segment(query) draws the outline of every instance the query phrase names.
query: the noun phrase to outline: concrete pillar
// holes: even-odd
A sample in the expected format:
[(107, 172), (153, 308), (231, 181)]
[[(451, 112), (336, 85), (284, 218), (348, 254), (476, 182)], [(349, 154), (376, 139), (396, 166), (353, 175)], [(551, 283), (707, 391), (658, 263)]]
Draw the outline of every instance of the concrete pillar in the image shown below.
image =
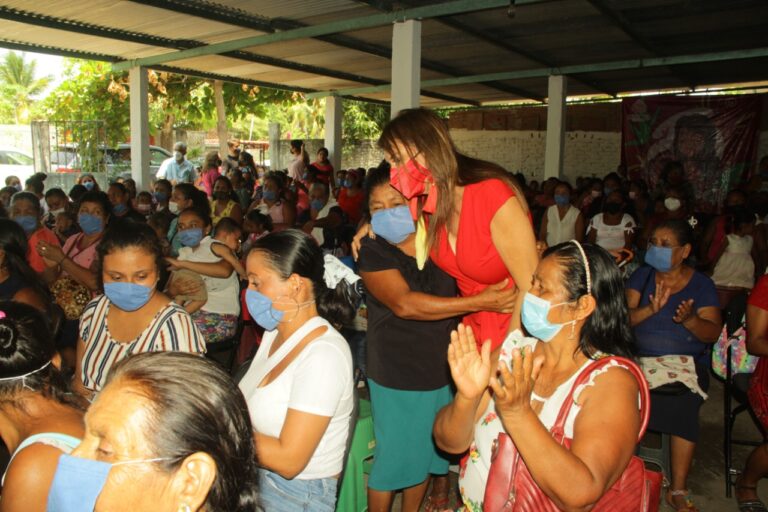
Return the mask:
[(137, 190), (149, 190), (153, 177), (150, 173), (149, 129), (148, 110), (148, 82), (147, 69), (143, 67), (132, 67), (129, 71), (131, 147), (131, 174), (136, 183)]
[(567, 77), (560, 75), (553, 75), (549, 76), (548, 89), (547, 127), (546, 136), (544, 180), (551, 177), (560, 178), (563, 173), (563, 166), (567, 88)]
[(280, 144), (281, 128), (279, 123), (270, 122), (268, 126), (269, 152), (270, 170), (277, 170), (282, 169), (280, 159)]
[(421, 62), (421, 21), (413, 20), (394, 23), (393, 30), (391, 83), (391, 117), (394, 118), (400, 110), (418, 107), (420, 102)]
[[(342, 144), (343, 98), (334, 96), (328, 96), (325, 100), (325, 138), (324, 143), (329, 152), (329, 159), (335, 171), (337, 171), (341, 168)], [(340, 185), (335, 183), (335, 172), (331, 179), (331, 184)]]

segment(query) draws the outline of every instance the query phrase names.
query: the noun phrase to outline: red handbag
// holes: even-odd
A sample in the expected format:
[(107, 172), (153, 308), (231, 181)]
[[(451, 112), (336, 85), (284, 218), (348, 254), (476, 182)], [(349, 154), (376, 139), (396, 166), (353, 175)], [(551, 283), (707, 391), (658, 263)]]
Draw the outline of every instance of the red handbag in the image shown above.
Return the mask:
[[(484, 495), (483, 512), (558, 512), (558, 508), (536, 483), (508, 434), (501, 432), (494, 444), (490, 470)], [(592, 508), (592, 512), (658, 512), (663, 474), (646, 469), (642, 460), (634, 455), (620, 477)], [(573, 391), (588, 381), (592, 373), (614, 361), (628, 368), (637, 380), (640, 389), (641, 423), (638, 442), (642, 439), (649, 421), (650, 409), (650, 397), (648, 384), (639, 367), (633, 362), (625, 358), (610, 356), (598, 360), (589, 365), (578, 377), (560, 410), (551, 432), (554, 439), (570, 450), (572, 440), (564, 436), (564, 425), (573, 404)]]

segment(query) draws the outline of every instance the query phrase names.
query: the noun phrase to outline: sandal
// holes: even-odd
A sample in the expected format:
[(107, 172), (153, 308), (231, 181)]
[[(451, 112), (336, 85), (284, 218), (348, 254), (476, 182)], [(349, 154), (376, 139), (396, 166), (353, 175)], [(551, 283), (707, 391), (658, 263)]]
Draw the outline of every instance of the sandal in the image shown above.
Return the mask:
[[(666, 503), (678, 512), (698, 512), (698, 508), (694, 505), (692, 495), (689, 489), (679, 490), (668, 489), (666, 497)], [(684, 505), (679, 507), (674, 504), (674, 498), (680, 497), (684, 500)]]
[(436, 497), (433, 495), (429, 495), (424, 502), (424, 506), (423, 510), (426, 512), (451, 512), (454, 510), (450, 506), (450, 501), (449, 496), (441, 497)]
[[(768, 508), (766, 508), (765, 504), (759, 499), (747, 499), (745, 500), (737, 501), (738, 510), (741, 512), (768, 512)], [(742, 489), (745, 490), (757, 491), (757, 486), (752, 486), (736, 485), (736, 490)]]

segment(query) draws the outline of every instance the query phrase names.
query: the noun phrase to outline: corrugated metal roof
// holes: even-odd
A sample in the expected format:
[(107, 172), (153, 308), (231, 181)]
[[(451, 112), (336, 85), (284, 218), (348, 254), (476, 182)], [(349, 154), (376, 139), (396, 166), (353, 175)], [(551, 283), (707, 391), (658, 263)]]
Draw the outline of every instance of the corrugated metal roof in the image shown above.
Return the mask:
[[(422, 80), (594, 63), (620, 60), (768, 47), (768, 2), (761, 0), (702, 1), (678, 0), (542, 0), (535, 3), (520, 2), (511, 18), (505, 7), (422, 21)], [(0, 5), (0, 38), (14, 41), (13, 46), (98, 54), (106, 58), (131, 60), (293, 28), (367, 16), (387, 10), (438, 4), (433, 0), (408, 0), (395, 3), (384, 0), (292, 0), (282, 1), (222, 0), (216, 1), (154, 0), (73, 2), (62, 0), (7, 0)], [(284, 87), (325, 91), (378, 85), (391, 81), (391, 26), (387, 25), (341, 34), (255, 46), (235, 53), (203, 56), (171, 62), (167, 65), (197, 72), (276, 84)], [(768, 58), (752, 60), (582, 73), (569, 80), (569, 92), (574, 95), (625, 92), (737, 82), (768, 80)], [(547, 96), (547, 79), (543, 77), (431, 88), (422, 98), (424, 105), (495, 102)], [(364, 97), (388, 100), (389, 93), (380, 91)]]

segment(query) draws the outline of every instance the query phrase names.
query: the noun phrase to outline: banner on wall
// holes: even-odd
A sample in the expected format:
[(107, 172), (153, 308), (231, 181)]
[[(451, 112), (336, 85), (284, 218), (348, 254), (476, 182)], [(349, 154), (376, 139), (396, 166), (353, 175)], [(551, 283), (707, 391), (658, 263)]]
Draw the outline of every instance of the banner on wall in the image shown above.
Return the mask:
[(682, 163), (686, 178), (692, 187), (697, 209), (704, 212), (713, 212), (718, 210), (728, 190), (734, 185), (752, 168), (756, 155), (761, 104), (758, 95), (733, 97), (679, 97), (627, 98), (622, 101), (622, 162), (630, 176), (646, 180), (652, 191), (662, 192), (666, 183), (662, 175), (665, 165), (673, 160)]

